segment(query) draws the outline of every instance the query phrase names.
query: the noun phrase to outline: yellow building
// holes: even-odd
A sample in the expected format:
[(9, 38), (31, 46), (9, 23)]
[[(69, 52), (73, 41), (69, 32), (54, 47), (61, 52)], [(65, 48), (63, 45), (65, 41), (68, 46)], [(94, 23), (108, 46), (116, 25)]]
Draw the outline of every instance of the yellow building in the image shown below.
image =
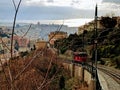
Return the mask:
[(42, 49), (47, 47), (47, 41), (41, 40), (39, 40), (35, 43), (36, 49)]
[(59, 39), (67, 38), (68, 34), (67, 36), (67, 32), (57, 31), (53, 32), (52, 31), (49, 35), (49, 41), (50, 45), (52, 45), (53, 46), (55, 41)]

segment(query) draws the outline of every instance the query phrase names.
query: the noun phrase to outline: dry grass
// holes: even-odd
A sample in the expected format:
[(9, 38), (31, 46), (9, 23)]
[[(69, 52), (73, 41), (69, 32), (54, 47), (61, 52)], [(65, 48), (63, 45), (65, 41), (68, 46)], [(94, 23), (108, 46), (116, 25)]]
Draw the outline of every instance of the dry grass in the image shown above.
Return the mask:
[[(40, 90), (48, 90), (46, 89), (52, 90), (58, 90), (58, 86), (57, 84), (58, 84), (60, 74), (64, 72), (64, 74), (68, 75), (66, 74), (68, 73), (61, 68), (62, 64), (61, 64), (55, 61), (57, 60), (56, 55), (52, 53), (49, 49), (45, 49), (47, 50), (38, 50), (33, 52), (23, 59), (24, 58), (14, 59), (16, 60), (11, 60), (10, 67), (13, 79), (15, 79), (13, 83), (14, 85), (14, 89), (21, 90), (39, 90), (37, 89), (41, 87), (43, 89), (38, 89)], [(0, 75), (0, 90), (10, 90), (10, 87), (11, 89), (9, 82), (10, 84), (10, 79), (8, 73), (7, 65), (4, 65), (5, 69), (6, 76), (7, 76), (5, 79), (5, 75), (4, 74), (1, 70)], [(24, 67), (26, 67), (26, 66), (32, 59), (37, 53), (38, 53), (42, 51), (43, 53), (39, 55), (35, 58), (34, 57), (34, 61), (19, 75), (19, 74)], [(54, 67), (57, 69), (53, 72), (52, 68)], [(56, 81), (58, 83), (56, 83), (52, 83)], [(6, 79), (7, 78), (8, 82), (7, 83)], [(56, 86), (55, 88), (55, 84), (56, 84)], [(45, 81), (44, 83), (42, 82)], [(16, 77), (17, 75), (17, 79)], [(51, 88), (52, 86), (52, 89)]]
[[(17, 58), (13, 60), (11, 60), (10, 67), (13, 79), (14, 79), (13, 86), (14, 84), (14, 90), (59, 90), (59, 83), (60, 77), (61, 75), (65, 76), (66, 80), (66, 82), (70, 80), (70, 71), (64, 68), (63, 70), (63, 66), (61, 62), (59, 62), (61, 58), (57, 57), (56, 53), (52, 53), (54, 52), (49, 49), (45, 49), (47, 50), (39, 50), (31, 52), (31, 53), (24, 58)], [(8, 67), (6, 63), (4, 66), (5, 68), (6, 78), (2, 70), (0, 73), (0, 90), (10, 90), (11, 88), (9, 74), (7, 67)], [(34, 58), (33, 62), (21, 73), (20, 73), (23, 68), (25, 68), (28, 63), (32, 60), (34, 56), (40, 52), (42, 51), (42, 54), (40, 54)], [(88, 90), (86, 85), (85, 82), (82, 86), (80, 84), (76, 84), (81, 86), (75, 90)], [(75, 81), (71, 83), (75, 83), (77, 81)], [(69, 86), (72, 87), (74, 86)], [(6, 79), (7, 77), (7, 81)]]

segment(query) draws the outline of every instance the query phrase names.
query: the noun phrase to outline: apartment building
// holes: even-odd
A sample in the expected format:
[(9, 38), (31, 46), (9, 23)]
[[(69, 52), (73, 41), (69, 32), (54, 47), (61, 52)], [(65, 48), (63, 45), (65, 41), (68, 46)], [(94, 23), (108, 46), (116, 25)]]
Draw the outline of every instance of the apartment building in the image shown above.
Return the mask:
[(51, 32), (49, 35), (49, 42), (51, 46), (54, 46), (54, 42), (59, 39), (67, 38), (68, 37), (67, 32), (59, 31), (54, 31), (56, 32)]

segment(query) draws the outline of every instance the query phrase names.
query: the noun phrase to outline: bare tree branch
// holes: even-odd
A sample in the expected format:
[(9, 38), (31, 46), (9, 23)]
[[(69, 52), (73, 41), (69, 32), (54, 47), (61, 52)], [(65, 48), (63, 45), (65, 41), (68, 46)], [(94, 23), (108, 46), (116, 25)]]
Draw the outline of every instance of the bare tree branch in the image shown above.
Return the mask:
[(59, 69), (59, 67), (57, 70), (50, 80), (48, 80), (46, 79), (44, 83), (39, 87), (36, 89), (41, 90), (45, 87), (45, 86), (51, 83), (55, 78), (57, 73), (58, 73)]
[(10, 49), (5, 43), (2, 39), (1, 37), (0, 40), (1, 40), (3, 45), (10, 51)]
[(42, 52), (40, 52), (34, 56), (28, 64), (26, 64), (26, 65), (16, 76), (13, 81), (15, 81), (26, 69), (27, 68), (28, 68), (30, 64), (31, 66), (31, 64), (38, 55), (42, 54)]
[(10, 83), (8, 79), (7, 80), (7, 75), (5, 71), (5, 70), (2, 60), (0, 58), (0, 62), (1, 66), (0, 66), (2, 69), (5, 76), (5, 78), (8, 84), (10, 85)]
[[(60, 31), (64, 24), (64, 22), (63, 22), (60, 27), (58, 27), (56, 31), (60, 32)], [(53, 38), (54, 38), (57, 33), (55, 33), (49, 40), (49, 41)]]
[[(15, 0), (12, 0), (15, 8), (15, 14), (13, 24), (12, 30), (11, 43), (11, 58), (13, 58), (13, 40), (14, 32), (16, 21), (17, 16), (19, 8), (20, 5), (22, 0), (20, 0), (17, 6), (17, 8), (14, 1)], [(14, 90), (14, 87), (12, 74), (10, 68), (10, 61), (12, 60), (9, 60), (8, 71), (9, 69), (9, 74), (11, 82), (11, 90)]]
[(23, 34), (22, 38), (25, 37), (31, 28), (32, 24), (31, 23), (28, 29), (24, 35)]
[(16, 11), (17, 10), (16, 5), (14, 0), (12, 0), (15, 10)]
[[(49, 71), (51, 67), (51, 64), (53, 59), (51, 58), (47, 71), (44, 79), (42, 83), (39, 88), (41, 88), (43, 86), (47, 79)], [(52, 58), (54, 56), (53, 54)]]
[[(16, 21), (17, 16), (20, 5), (22, 0), (20, 0), (16, 9), (14, 18), (12, 30), (11, 43), (11, 58), (13, 58), (13, 39), (15, 27)], [(15, 0), (13, 0), (13, 1), (14, 1)]]

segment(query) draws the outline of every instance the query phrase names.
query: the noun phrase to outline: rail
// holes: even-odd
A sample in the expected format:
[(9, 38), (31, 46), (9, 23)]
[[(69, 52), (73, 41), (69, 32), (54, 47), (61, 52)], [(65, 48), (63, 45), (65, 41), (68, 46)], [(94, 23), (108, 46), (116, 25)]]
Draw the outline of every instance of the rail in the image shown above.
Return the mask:
[(118, 72), (112, 69), (111, 71), (111, 69), (104, 66), (99, 66), (98, 69), (103, 72), (110, 76), (111, 77), (119, 84), (120, 84), (120, 72)]

